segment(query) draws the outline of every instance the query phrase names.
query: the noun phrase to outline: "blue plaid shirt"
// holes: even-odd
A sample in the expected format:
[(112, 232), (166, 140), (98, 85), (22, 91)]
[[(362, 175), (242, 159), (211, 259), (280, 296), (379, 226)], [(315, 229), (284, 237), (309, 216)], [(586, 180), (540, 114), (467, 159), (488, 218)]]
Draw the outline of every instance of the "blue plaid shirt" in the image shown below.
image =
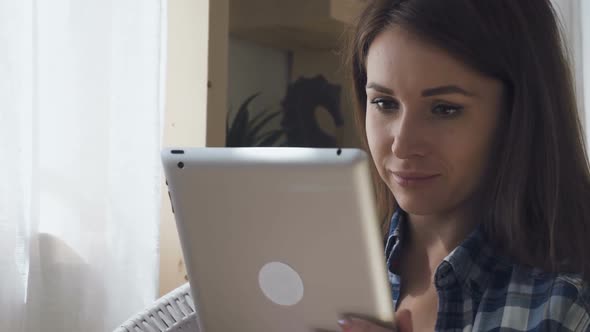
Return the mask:
[[(580, 277), (572, 275), (545, 273), (539, 270), (518, 265), (498, 255), (494, 251), (485, 241), (482, 227), (478, 227), (464, 242), (450, 253), (437, 268), (434, 280), (439, 299), (437, 320), (435, 330), (443, 332), (450, 331), (579, 331), (590, 332), (590, 288)], [(396, 263), (399, 261), (404, 223), (406, 218), (403, 211), (398, 210), (393, 216), (385, 248), (389, 276), (394, 304), (396, 310), (400, 295), (400, 276), (394, 273)]]

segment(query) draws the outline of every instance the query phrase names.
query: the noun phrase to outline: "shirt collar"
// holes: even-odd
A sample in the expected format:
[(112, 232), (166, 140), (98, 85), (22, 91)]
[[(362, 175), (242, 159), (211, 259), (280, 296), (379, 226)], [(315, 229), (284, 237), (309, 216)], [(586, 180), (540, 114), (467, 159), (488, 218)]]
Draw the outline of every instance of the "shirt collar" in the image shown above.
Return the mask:
[(394, 273), (394, 275), (397, 268), (396, 264), (398, 263), (400, 257), (401, 249), (402, 238), (401, 234), (404, 226), (403, 225), (405, 222), (405, 212), (400, 209), (396, 209), (391, 219), (390, 224), (388, 236), (386, 240), (385, 249), (385, 253), (387, 265), (389, 272)]
[[(485, 231), (483, 225), (479, 224), (466, 239), (447, 256), (443, 261), (449, 265), (454, 276), (459, 284), (468, 289), (474, 297), (479, 298), (483, 295), (483, 291), (487, 288), (493, 276), (497, 276), (501, 273), (509, 273), (509, 261), (495, 250), (485, 235)], [(435, 275), (435, 283), (439, 286), (445, 287), (444, 275), (438, 273), (444, 269), (442, 262)]]
[[(461, 285), (467, 288), (471, 292), (473, 296), (481, 296), (484, 289), (486, 289), (491, 277), (495, 274), (504, 272), (508, 273), (510, 264), (509, 260), (502, 256), (500, 256), (489, 242), (485, 235), (484, 227), (480, 223), (470, 235), (443, 260), (437, 269), (435, 276), (435, 286), (444, 288), (448, 283), (456, 281)], [(386, 244), (386, 256), (388, 269), (391, 273), (395, 273), (397, 264), (399, 260), (402, 246), (404, 224), (408, 223), (405, 212), (398, 208), (393, 215), (390, 225), (389, 233)]]

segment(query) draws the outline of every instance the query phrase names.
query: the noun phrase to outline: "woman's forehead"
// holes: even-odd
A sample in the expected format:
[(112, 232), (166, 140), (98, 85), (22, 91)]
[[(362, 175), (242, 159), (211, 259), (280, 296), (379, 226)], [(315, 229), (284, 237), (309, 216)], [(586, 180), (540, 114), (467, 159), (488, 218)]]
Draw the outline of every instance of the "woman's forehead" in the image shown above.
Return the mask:
[(472, 90), (477, 91), (483, 89), (489, 89), (489, 85), (496, 83), (494, 79), (485, 76), (479, 73), (453, 56), (448, 52), (398, 27), (383, 30), (370, 45), (366, 61), (367, 83), (375, 83), (393, 89), (408, 88), (413, 90), (435, 86), (450, 85), (460, 85), (467, 86)]

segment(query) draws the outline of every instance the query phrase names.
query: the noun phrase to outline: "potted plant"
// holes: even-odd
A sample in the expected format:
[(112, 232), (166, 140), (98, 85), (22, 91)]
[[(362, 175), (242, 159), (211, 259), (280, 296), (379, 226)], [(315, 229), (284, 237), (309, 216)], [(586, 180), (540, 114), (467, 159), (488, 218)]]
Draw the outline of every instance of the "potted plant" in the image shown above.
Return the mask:
[(263, 147), (276, 146), (285, 133), (282, 129), (278, 128), (277, 129), (265, 130), (268, 124), (274, 119), (281, 115), (282, 111), (271, 111), (268, 109), (263, 110), (254, 116), (251, 116), (249, 108), (251, 103), (260, 93), (256, 93), (245, 100), (239, 108), (231, 124), (229, 122), (229, 111), (226, 121), (226, 147)]

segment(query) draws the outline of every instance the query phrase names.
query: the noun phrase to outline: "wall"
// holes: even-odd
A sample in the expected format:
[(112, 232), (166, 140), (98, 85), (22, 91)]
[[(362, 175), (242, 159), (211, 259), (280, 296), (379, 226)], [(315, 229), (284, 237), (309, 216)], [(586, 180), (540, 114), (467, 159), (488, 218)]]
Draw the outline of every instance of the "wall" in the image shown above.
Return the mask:
[[(220, 146), (225, 145), (225, 119), (227, 106), (227, 70), (228, 0), (169, 0), (167, 8), (168, 23), (167, 32), (167, 65), (165, 115), (163, 133), (163, 146), (187, 146), (191, 147)], [(177, 232), (164, 180), (162, 186), (160, 241), (160, 294), (164, 294), (185, 282), (185, 270)]]

